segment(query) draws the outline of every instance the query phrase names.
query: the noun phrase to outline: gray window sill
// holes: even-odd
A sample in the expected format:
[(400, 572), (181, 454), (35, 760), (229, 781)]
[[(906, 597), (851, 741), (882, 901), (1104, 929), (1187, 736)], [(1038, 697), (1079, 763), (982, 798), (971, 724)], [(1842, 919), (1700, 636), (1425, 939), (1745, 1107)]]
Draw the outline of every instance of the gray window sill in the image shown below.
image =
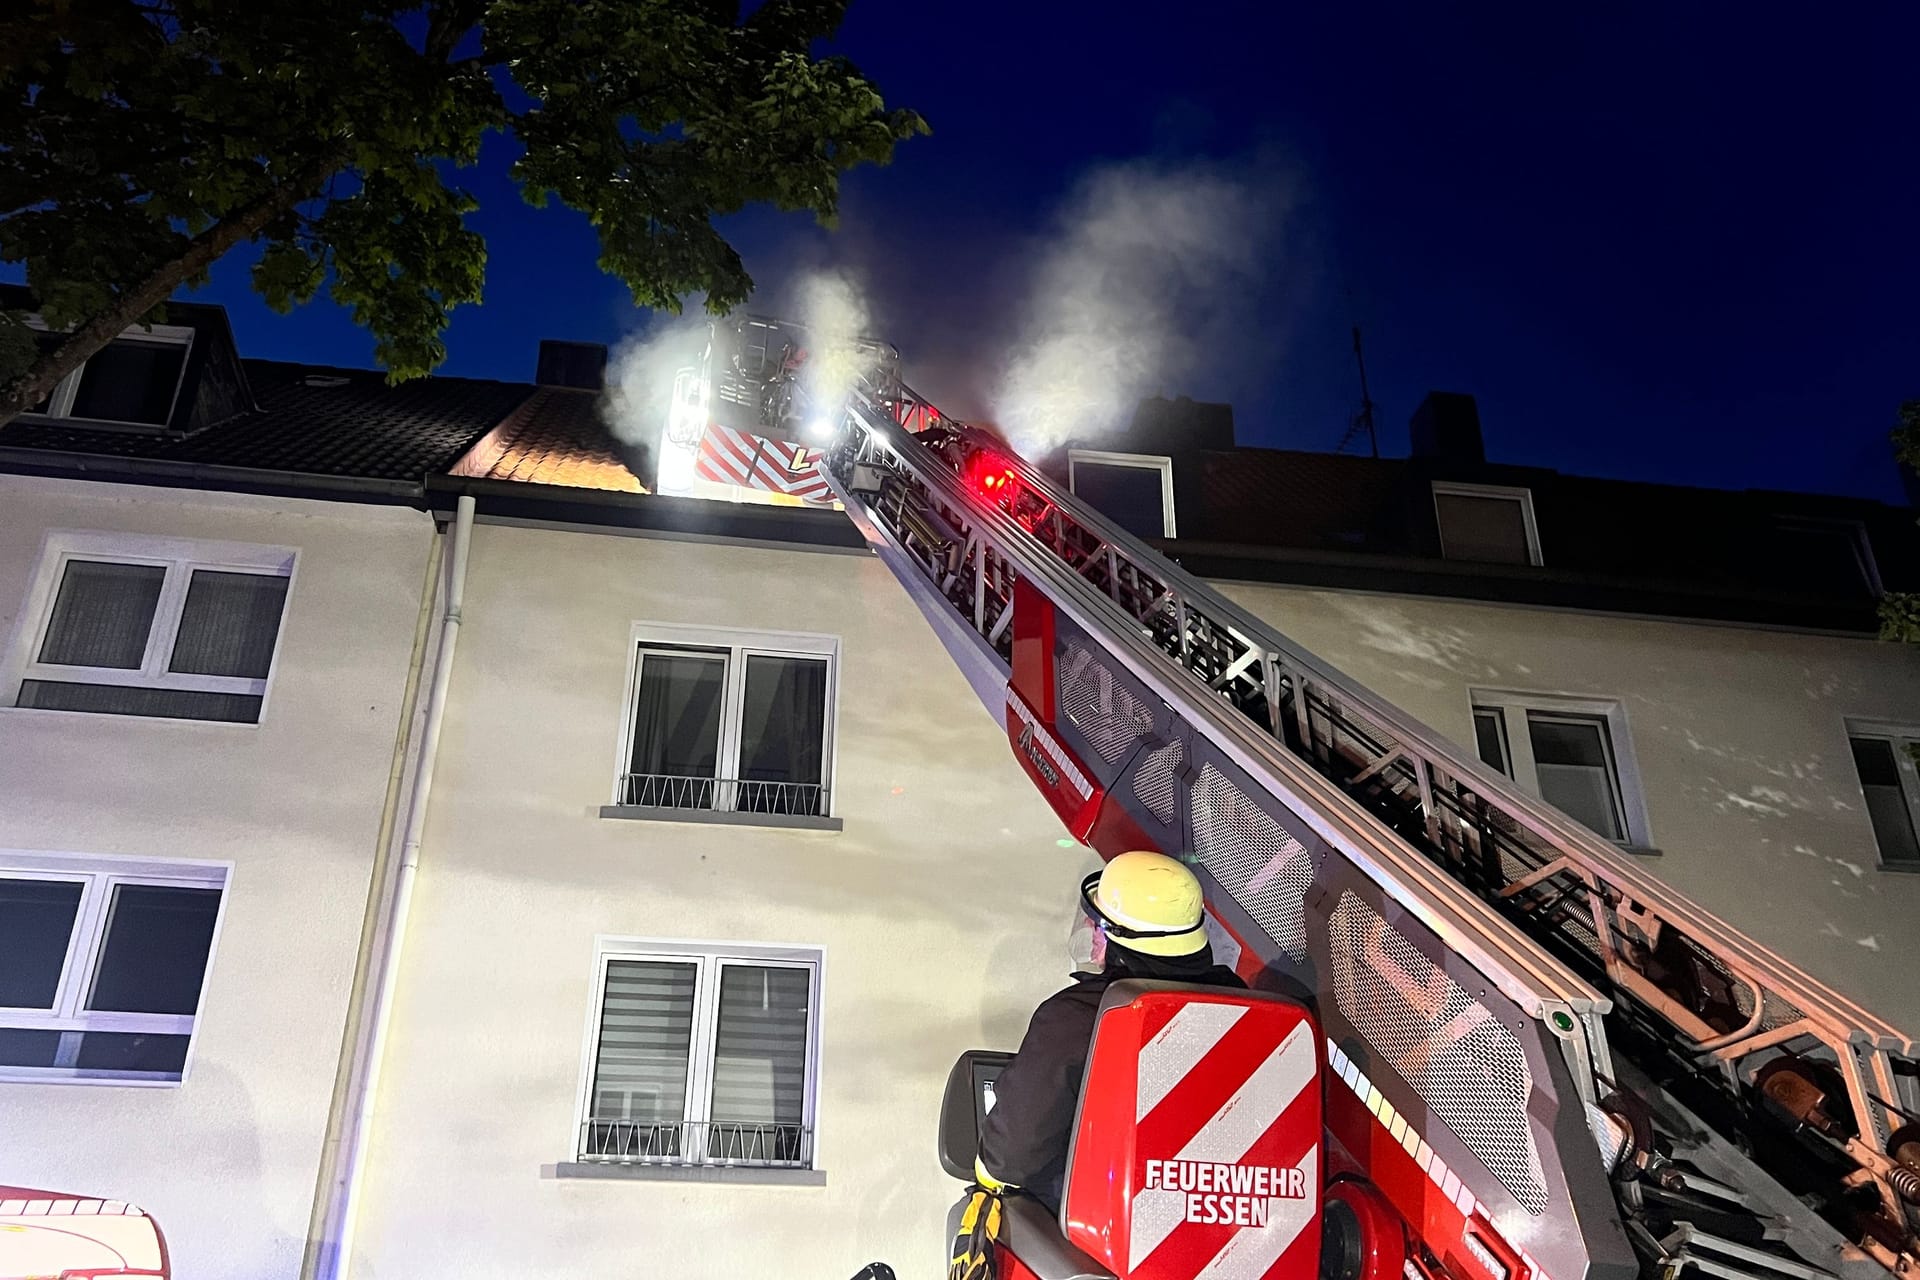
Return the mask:
[(603, 805), (598, 812), (602, 819), (614, 819), (679, 822), (686, 823), (831, 831), (843, 830), (843, 822), (839, 817), (726, 811), (690, 808), (625, 805)]
[(563, 1162), (541, 1167), (542, 1178), (725, 1183), (742, 1185), (825, 1186), (826, 1172), (813, 1169), (705, 1165), (687, 1166), (590, 1162)]

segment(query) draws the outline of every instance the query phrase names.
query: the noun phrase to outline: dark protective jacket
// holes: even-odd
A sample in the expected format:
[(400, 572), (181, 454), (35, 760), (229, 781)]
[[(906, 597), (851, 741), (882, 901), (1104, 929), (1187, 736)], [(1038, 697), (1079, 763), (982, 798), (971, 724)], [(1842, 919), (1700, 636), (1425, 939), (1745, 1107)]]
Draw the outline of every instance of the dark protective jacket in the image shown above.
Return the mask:
[(1150, 957), (1110, 945), (1108, 966), (1101, 974), (1075, 974), (1073, 985), (1048, 998), (1036, 1009), (1017, 1054), (994, 1083), (995, 1104), (983, 1123), (979, 1146), (981, 1163), (994, 1179), (1017, 1186), (1040, 1200), (1058, 1216), (1072, 1128), (1098, 1010), (1107, 987), (1116, 981), (1133, 978), (1244, 988), (1246, 984), (1230, 970), (1214, 964), (1210, 948), (1186, 957)]

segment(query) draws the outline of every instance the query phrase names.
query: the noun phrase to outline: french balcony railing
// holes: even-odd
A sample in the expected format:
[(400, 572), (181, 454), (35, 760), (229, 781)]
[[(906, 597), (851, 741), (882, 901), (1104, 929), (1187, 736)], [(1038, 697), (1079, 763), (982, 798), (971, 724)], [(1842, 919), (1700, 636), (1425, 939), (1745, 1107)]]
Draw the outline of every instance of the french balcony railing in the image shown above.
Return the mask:
[(742, 1121), (704, 1121), (648, 1122), (591, 1118), (582, 1124), (579, 1158), (582, 1162), (679, 1166), (699, 1165), (738, 1167), (809, 1168), (812, 1157), (812, 1129), (804, 1125)]
[(827, 789), (823, 783), (679, 776), (675, 775), (630, 773), (621, 775), (619, 803), (632, 806), (715, 810), (713, 811), (826, 817)]

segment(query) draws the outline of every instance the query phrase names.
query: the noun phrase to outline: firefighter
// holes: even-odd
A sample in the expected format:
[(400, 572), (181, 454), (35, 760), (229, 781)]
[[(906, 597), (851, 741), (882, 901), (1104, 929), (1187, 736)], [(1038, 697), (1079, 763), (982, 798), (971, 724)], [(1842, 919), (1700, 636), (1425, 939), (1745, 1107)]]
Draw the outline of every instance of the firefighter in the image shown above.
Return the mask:
[(983, 1124), (975, 1173), (980, 1187), (990, 1193), (1019, 1189), (1039, 1199), (1057, 1216), (1076, 1105), (1098, 1011), (1105, 990), (1112, 982), (1132, 978), (1245, 988), (1233, 971), (1215, 964), (1202, 920), (1204, 895), (1195, 874), (1179, 860), (1156, 852), (1122, 853), (1083, 881), (1069, 945), (1074, 964), (1073, 985), (1045, 1000), (1035, 1011), (1020, 1050), (994, 1083), (995, 1102)]

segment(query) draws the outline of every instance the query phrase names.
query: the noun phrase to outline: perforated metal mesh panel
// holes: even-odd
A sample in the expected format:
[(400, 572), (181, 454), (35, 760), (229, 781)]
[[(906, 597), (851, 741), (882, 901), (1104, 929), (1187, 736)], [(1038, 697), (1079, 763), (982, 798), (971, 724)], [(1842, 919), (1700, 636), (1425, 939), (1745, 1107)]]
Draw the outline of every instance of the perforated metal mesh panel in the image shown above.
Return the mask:
[(1152, 712), (1115, 678), (1109, 668), (1084, 643), (1069, 641), (1058, 659), (1058, 697), (1061, 710), (1110, 765), (1120, 763), (1140, 738), (1152, 730)]
[(1526, 1210), (1543, 1214), (1548, 1200), (1541, 1165), (1526, 1120), (1526, 1105), (1532, 1091), (1531, 1073), (1517, 1037), (1366, 903), (1349, 891), (1343, 895), (1328, 924), (1334, 995), (1343, 1015)]
[(1296, 962), (1305, 962), (1304, 896), (1313, 879), (1312, 861), (1304, 847), (1211, 764), (1205, 764), (1191, 796), (1195, 848), (1207, 870)]
[(1174, 775), (1184, 761), (1185, 750), (1182, 743), (1176, 741), (1167, 743), (1147, 753), (1136, 770), (1132, 785), (1136, 798), (1163, 824), (1172, 824), (1175, 818), (1176, 798)]

